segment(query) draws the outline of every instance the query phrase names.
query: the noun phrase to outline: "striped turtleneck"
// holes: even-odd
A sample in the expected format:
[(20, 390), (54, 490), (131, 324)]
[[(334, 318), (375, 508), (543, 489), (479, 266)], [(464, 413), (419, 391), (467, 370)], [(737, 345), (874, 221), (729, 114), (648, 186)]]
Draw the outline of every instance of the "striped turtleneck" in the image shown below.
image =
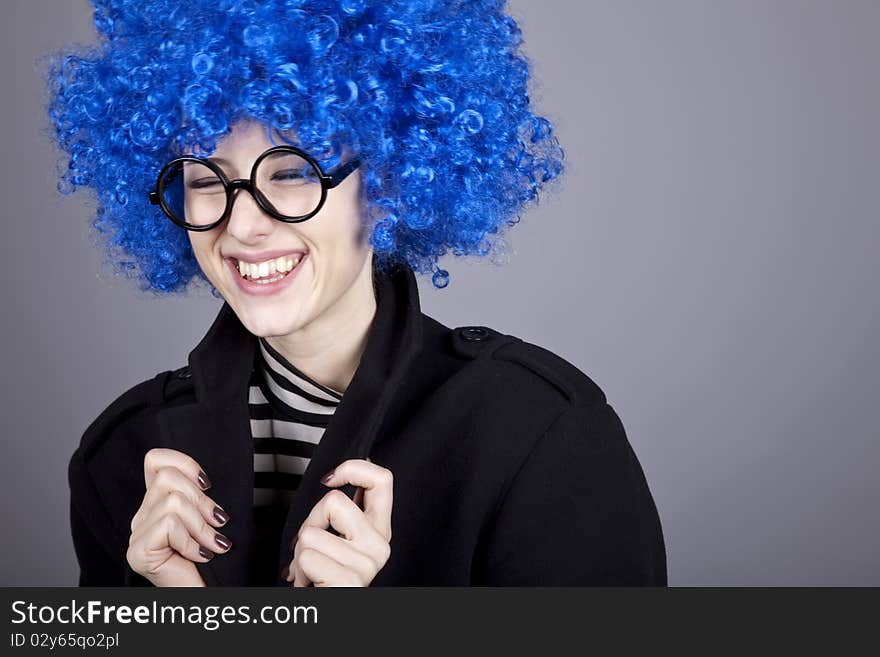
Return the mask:
[(249, 411), (254, 450), (254, 507), (275, 506), (288, 507), (313, 454), (343, 394), (312, 380), (290, 363), (263, 338), (259, 337), (249, 389)]

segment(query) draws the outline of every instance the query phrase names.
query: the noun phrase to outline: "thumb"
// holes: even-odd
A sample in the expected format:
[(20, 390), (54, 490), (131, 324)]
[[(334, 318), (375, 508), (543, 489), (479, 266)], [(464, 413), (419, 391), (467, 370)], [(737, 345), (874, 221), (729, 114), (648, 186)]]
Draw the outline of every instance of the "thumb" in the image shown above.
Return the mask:
[(162, 566), (160, 573), (150, 578), (153, 584), (158, 587), (205, 587), (206, 585), (203, 579), (199, 573), (194, 562), (184, 557), (178, 553), (174, 553)]

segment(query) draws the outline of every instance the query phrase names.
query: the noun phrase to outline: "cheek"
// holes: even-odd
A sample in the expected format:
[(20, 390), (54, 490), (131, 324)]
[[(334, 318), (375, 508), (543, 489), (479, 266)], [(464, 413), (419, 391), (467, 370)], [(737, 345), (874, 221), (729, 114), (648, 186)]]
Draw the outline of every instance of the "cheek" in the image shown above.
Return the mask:
[(337, 198), (338, 202), (338, 210), (336, 214), (339, 219), (337, 228), (340, 241), (348, 251), (361, 252), (367, 248), (365, 230), (363, 226), (364, 209), (362, 204), (359, 174), (356, 172), (351, 180), (346, 180), (347, 186), (339, 189), (340, 193)]
[[(354, 199), (344, 198), (345, 202), (334, 206), (333, 212), (326, 215), (321, 222), (309, 227), (314, 229), (311, 238), (319, 251), (333, 255), (338, 258), (345, 257), (347, 265), (351, 260), (359, 260), (368, 246), (359, 205), (355, 204)], [(322, 219), (319, 215), (316, 219)]]
[(210, 258), (211, 258), (213, 241), (204, 236), (190, 233), (189, 237), (192, 248), (197, 261), (204, 271), (212, 266)]

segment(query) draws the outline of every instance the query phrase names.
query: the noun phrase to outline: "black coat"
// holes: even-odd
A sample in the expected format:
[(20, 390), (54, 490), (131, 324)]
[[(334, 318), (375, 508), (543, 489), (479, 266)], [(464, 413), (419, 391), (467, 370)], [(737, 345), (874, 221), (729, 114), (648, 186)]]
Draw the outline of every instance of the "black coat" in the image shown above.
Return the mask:
[[(376, 274), (378, 305), (362, 359), (305, 473), (289, 513), (278, 548), (277, 573), (290, 561), (289, 543), (312, 507), (328, 489), (318, 479), (344, 459), (367, 457), (394, 474), (391, 556), (371, 585), (647, 585), (667, 585), (665, 548), (658, 511), (620, 420), (600, 388), (574, 366), (542, 348), (484, 327), (448, 328), (420, 312), (416, 279), (407, 268), (393, 275)], [(214, 485), (207, 493), (231, 515), (222, 532), (230, 538), (234, 548), (197, 567), (207, 585), (250, 586), (253, 554), (253, 450), (246, 400), (256, 341), (225, 302), (209, 331), (189, 356), (189, 366), (161, 373), (121, 394), (86, 430), (69, 466), (72, 535), (81, 571), (79, 585), (150, 585), (126, 564), (131, 521), (145, 494), (142, 459), (151, 447), (167, 447), (186, 452), (200, 464)]]

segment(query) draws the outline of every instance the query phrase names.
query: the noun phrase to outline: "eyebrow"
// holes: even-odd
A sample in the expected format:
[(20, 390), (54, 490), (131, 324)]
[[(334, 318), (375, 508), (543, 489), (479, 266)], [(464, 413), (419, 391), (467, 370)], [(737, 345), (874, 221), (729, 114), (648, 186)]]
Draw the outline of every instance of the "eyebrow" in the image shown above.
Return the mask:
[(223, 158), (215, 157), (209, 157), (204, 159), (206, 159), (206, 160), (217, 164), (222, 166), (226, 165), (227, 167), (229, 164), (229, 162)]

